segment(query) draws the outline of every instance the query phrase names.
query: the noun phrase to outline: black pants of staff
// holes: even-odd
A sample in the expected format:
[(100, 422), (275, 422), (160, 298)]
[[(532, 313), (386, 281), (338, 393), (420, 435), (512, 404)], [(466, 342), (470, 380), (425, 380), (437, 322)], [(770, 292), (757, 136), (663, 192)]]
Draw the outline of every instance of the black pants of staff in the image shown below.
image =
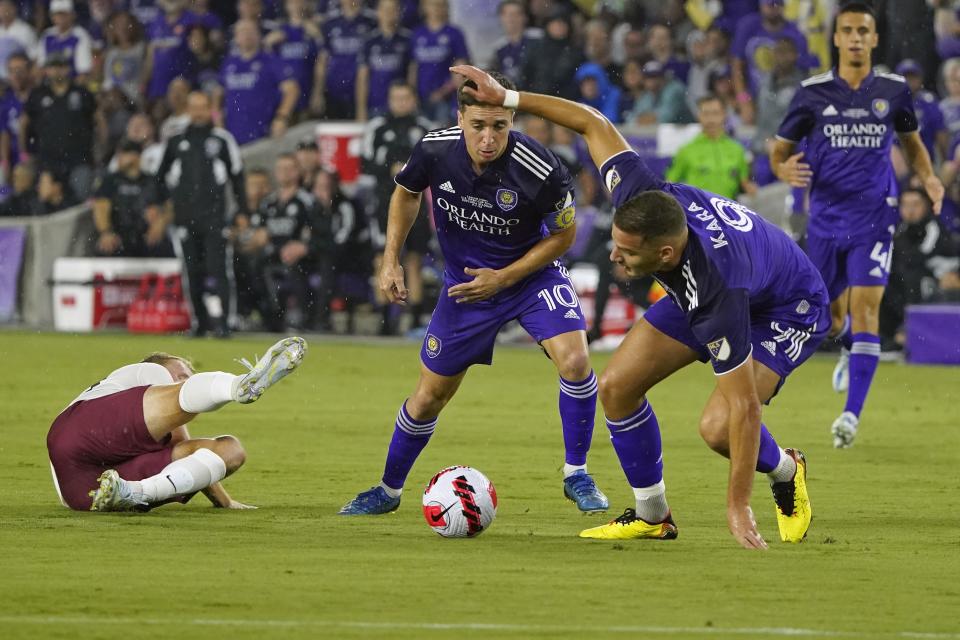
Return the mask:
[[(232, 270), (232, 249), (228, 244), (223, 228), (187, 226), (176, 228), (173, 235), (175, 248), (184, 266), (184, 287), (189, 296), (194, 318), (193, 331), (195, 335), (203, 335), (213, 330), (218, 337), (229, 336), (228, 320), (231, 308)], [(205, 298), (211, 295), (218, 298), (219, 305), (214, 301), (212, 307), (219, 307), (219, 315), (210, 315)]]

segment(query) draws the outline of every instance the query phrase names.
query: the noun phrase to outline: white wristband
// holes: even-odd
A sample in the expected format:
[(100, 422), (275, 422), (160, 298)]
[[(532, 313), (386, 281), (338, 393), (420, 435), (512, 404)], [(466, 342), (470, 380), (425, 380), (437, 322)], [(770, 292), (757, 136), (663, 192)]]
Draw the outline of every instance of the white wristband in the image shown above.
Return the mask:
[(505, 95), (503, 103), (503, 107), (510, 109), (517, 109), (519, 104), (519, 92), (513, 90), (505, 89)]

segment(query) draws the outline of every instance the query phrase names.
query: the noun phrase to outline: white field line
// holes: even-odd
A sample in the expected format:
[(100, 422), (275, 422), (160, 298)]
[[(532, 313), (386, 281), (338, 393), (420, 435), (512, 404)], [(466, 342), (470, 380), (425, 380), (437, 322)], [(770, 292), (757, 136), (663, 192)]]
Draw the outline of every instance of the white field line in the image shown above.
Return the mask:
[(436, 623), (314, 620), (308, 619), (241, 619), (197, 618), (189, 619), (124, 617), (98, 617), (47, 615), (0, 615), (0, 625), (68, 626), (73, 625), (131, 625), (263, 628), (331, 628), (385, 630), (422, 630), (553, 633), (632, 633), (677, 634), (712, 636), (806, 637), (821, 638), (839, 637), (846, 638), (899, 638), (917, 640), (960, 640), (960, 633), (947, 633), (908, 631), (867, 632), (778, 627), (698, 627), (627, 625), (603, 626), (581, 626), (493, 623)]

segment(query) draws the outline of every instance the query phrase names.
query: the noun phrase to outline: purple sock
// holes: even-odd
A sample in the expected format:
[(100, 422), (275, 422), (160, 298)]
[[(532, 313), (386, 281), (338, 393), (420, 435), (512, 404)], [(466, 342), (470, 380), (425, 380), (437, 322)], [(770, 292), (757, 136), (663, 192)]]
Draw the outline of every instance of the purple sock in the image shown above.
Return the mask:
[(849, 315), (845, 316), (843, 327), (841, 331), (834, 339), (849, 352), (852, 348), (853, 338), (851, 327), (851, 320)]
[(763, 473), (768, 473), (774, 470), (778, 466), (780, 459), (780, 448), (773, 437), (768, 430), (765, 425), (761, 424), (760, 440), (757, 465), (756, 470)]
[(384, 484), (394, 489), (402, 489), (409, 472), (420, 453), (426, 445), (434, 431), (438, 418), (422, 421), (414, 420), (407, 411), (404, 402), (398, 414), (393, 435), (389, 447), (382, 480)]
[(623, 419), (614, 421), (607, 418), (606, 422), (611, 434), (611, 440), (630, 486), (636, 488), (649, 487), (663, 480), (663, 469), (661, 440), (658, 422), (651, 405), (645, 400), (637, 411)]
[(853, 337), (853, 341), (849, 363), (849, 384), (846, 405), (844, 411), (850, 412), (859, 417), (878, 364), (880, 351), (880, 336), (868, 333), (855, 333)]
[(562, 426), (565, 449), (565, 463), (572, 465), (584, 465), (591, 443), (596, 410), (598, 383), (595, 375), (592, 370), (588, 377), (576, 383), (560, 377), (559, 410)]

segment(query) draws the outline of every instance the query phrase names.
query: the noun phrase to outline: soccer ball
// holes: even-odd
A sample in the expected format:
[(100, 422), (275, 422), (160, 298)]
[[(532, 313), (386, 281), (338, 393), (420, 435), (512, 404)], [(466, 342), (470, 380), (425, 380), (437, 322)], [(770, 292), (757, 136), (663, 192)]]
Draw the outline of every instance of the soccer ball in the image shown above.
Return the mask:
[(488, 528), (496, 516), (497, 496), (494, 486), (484, 474), (474, 468), (463, 466), (452, 466), (440, 471), (427, 484), (422, 500), (424, 517), (427, 523), (435, 532), (444, 537), (475, 537)]

